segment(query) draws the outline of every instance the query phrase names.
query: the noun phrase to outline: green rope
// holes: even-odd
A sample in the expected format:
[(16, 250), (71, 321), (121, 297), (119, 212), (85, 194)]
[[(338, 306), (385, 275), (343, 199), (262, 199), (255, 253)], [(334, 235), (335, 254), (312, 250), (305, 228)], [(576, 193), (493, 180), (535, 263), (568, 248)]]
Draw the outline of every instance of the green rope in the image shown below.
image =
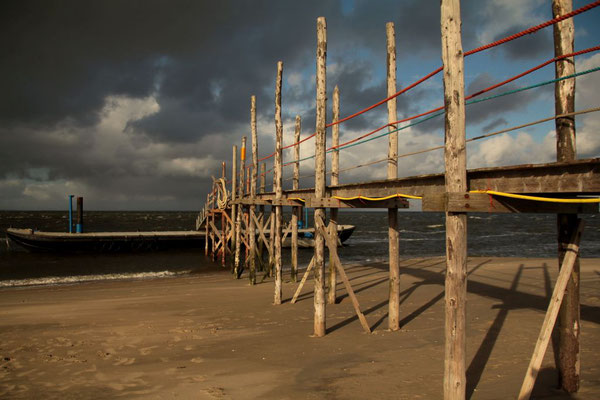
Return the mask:
[(474, 100), (471, 100), (466, 103), (467, 105), (481, 102), (504, 96), (535, 88), (539, 87), (564, 80), (576, 77), (583, 75), (600, 70), (600, 67), (596, 67), (591, 69), (570, 75), (536, 84), (522, 88), (516, 89), (498, 94), (496, 95)]

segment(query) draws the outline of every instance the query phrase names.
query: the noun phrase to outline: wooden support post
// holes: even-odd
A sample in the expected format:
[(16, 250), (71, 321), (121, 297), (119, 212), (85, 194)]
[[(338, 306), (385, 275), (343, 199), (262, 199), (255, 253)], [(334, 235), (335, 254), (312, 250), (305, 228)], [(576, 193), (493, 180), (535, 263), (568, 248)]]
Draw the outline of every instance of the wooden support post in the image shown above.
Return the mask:
[(205, 227), (205, 256), (207, 256), (208, 258), (209, 252), (209, 218), (211, 209), (210, 208), (210, 194), (207, 194), (207, 198), (206, 202), (204, 219)]
[[(238, 207), (236, 219), (236, 245), (234, 259), (235, 259), (234, 266), (234, 273), (235, 277), (239, 279), (241, 275), (241, 270), (240, 268), (241, 264), (240, 257), (241, 259), (242, 216), (244, 207), (240, 204)], [(242, 139), (242, 144), (240, 154), (240, 165), (239, 188), (238, 198), (242, 198), (244, 189), (245, 160), (246, 150), (246, 139), (245, 135)]]
[[(328, 250), (330, 255), (329, 264), (328, 288), (327, 301), (328, 304), (336, 304), (336, 293), (337, 289), (336, 284), (337, 277), (335, 264), (334, 260), (337, 256), (337, 246)], [(339, 93), (339, 89), (337, 84), (334, 89), (332, 105), (332, 122), (335, 124), (332, 128), (332, 147), (339, 146), (339, 124), (337, 124), (340, 112)], [(334, 148), (331, 160), (331, 186), (335, 186), (339, 185), (339, 149)], [(337, 244), (338, 208), (330, 208), (330, 219), (328, 229), (329, 234)]]
[(270, 258), (269, 256), (268, 276), (272, 278), (274, 271), (275, 259), (274, 240), (273, 238), (275, 230), (275, 206), (272, 205), (270, 209), (270, 217), (269, 240), (269, 252)]
[[(266, 164), (262, 163), (260, 166), (260, 192), (261, 194), (265, 192), (265, 187), (266, 181), (265, 177), (266, 173)], [(263, 225), (263, 221), (265, 213), (265, 206), (260, 204), (259, 209), (259, 216), (258, 218), (261, 229)], [(264, 243), (260, 241), (258, 250), (259, 257), (261, 261), (261, 269), (263, 264)]]
[[(226, 248), (227, 244), (225, 240), (227, 236), (227, 227), (224, 213), (226, 212), (224, 208), (221, 212), (221, 232), (222, 236), (221, 253), (221, 263), (222, 267), (225, 267), (226, 261)], [(226, 180), (226, 164), (223, 160), (222, 165), (222, 178), (224, 183)], [(226, 191), (226, 186), (222, 189)], [(225, 193), (224, 196), (225, 198)]]
[[(282, 79), (283, 71), (283, 61), (277, 62), (277, 73), (275, 103), (275, 115), (276, 137), (274, 169), (274, 188), (276, 200), (281, 200), (282, 196), (282, 148), (283, 132), (281, 102)], [(271, 235), (274, 242), (274, 249), (275, 255), (274, 259), (275, 269), (275, 283), (274, 304), (281, 304), (282, 290), (282, 239), (281, 235), (282, 227), (282, 206), (278, 204), (275, 208), (275, 230)]]
[[(233, 144), (232, 153), (232, 183), (231, 196), (233, 202), (237, 197), (237, 146)], [(232, 227), (233, 233), (232, 231), (231, 250), (234, 255), (235, 254), (237, 234), (237, 227), (236, 220), (237, 214), (236, 212), (239, 206), (235, 204), (232, 204), (231, 211), (231, 218), (233, 221)], [(236, 264), (232, 261), (232, 267)], [(233, 267), (231, 271), (233, 274)]]
[[(580, 270), (579, 259), (576, 258), (569, 282), (567, 286), (567, 293), (560, 309), (556, 331), (558, 345), (556, 349), (555, 359), (559, 373), (559, 387), (570, 393), (578, 392), (579, 386), (580, 364), (580, 309), (579, 300)], [(576, 139), (575, 116), (556, 119), (557, 161), (561, 162), (572, 161), (576, 159)], [(573, 18), (569, 18), (554, 25), (554, 39), (555, 57), (574, 52), (574, 38), (575, 34)], [(566, 79), (555, 83), (555, 114), (559, 115), (574, 112), (575, 106), (575, 79)], [(569, 239), (573, 234), (577, 226), (577, 214), (557, 214), (558, 238), (558, 251), (559, 267), (563, 264)], [(559, 78), (576, 73), (574, 59), (571, 57), (555, 62), (555, 77)], [(572, 0), (552, 0), (552, 16), (556, 17), (572, 11)]]
[[(466, 305), (467, 283), (466, 269), (467, 255), (467, 213), (446, 212), (446, 266), (445, 291), (445, 355), (444, 396), (445, 400), (456, 399), (464, 399), (466, 390)], [(464, 91), (464, 65), (461, 32), (460, 0), (441, 0), (441, 15), (442, 57), (444, 69), (445, 131), (445, 182), (446, 192), (467, 192), (466, 167), (465, 110)]]
[[(253, 94), (251, 97), (251, 124), (252, 146), (252, 160), (250, 194), (253, 201), (256, 197), (256, 190), (258, 166), (258, 145), (256, 119), (256, 98)], [(254, 217), (256, 206), (252, 204), (249, 207), (249, 226), (248, 239), (250, 250), (250, 267), (249, 280), (251, 285), (256, 284), (256, 264), (257, 258), (255, 254), (256, 241)]]
[(579, 245), (584, 225), (582, 220), (578, 219), (575, 230), (565, 250), (565, 254), (550, 302), (533, 354), (518, 397), (519, 400), (524, 400), (529, 399), (549, 342), (551, 338), (551, 334), (559, 312), (562, 307), (563, 297), (569, 296), (567, 287), (577, 260), (579, 251)]
[[(297, 279), (298, 267), (298, 219), (300, 211), (300, 207), (296, 206), (292, 208), (292, 217), (291, 222), (292, 226), (291, 249), (291, 280), (296, 283)], [(297, 191), (299, 188), (299, 169), (300, 147), (299, 143), (301, 131), (301, 117), (297, 114), (295, 121), (295, 126), (294, 143), (296, 143), (294, 147), (294, 159), (292, 189)]]
[(211, 220), (210, 218), (211, 228), (210, 230), (211, 234), (211, 261), (215, 262), (216, 260), (216, 243), (215, 236), (216, 236), (214, 227), (215, 225), (216, 218), (214, 210), (214, 206), (212, 211), (211, 212)]
[[(400, 330), (400, 313), (399, 309), (400, 301), (399, 247), (398, 208), (388, 208), (388, 215), (389, 264), (389, 294), (388, 317), (388, 328), (392, 331)], [(393, 21), (386, 24), (387, 47), (387, 95), (390, 96), (396, 93), (396, 58), (395, 29)], [(398, 175), (397, 154), (398, 156), (398, 132), (389, 133), (387, 179), (396, 179)], [(393, 123), (397, 121), (397, 110), (396, 97), (387, 102), (388, 114), (388, 123)], [(390, 131), (397, 129), (393, 126), (388, 126)]]
[[(325, 198), (326, 182), (326, 159), (325, 155), (326, 143), (326, 56), (327, 49), (326, 22), (325, 17), (318, 17), (317, 22), (316, 83), (316, 119), (315, 162), (315, 199), (321, 199)], [(326, 332), (325, 274), (324, 259), (324, 249), (325, 237), (315, 229), (315, 241), (314, 256), (315, 260), (314, 275), (314, 337), (323, 337)], [(314, 215), (315, 221), (325, 219), (325, 208), (315, 208)]]

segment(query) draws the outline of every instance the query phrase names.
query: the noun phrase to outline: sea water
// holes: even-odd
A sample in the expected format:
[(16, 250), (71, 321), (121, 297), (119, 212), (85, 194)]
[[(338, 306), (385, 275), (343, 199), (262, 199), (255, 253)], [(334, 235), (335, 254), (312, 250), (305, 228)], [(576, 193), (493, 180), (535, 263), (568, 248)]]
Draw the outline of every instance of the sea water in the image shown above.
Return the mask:
[[(220, 266), (204, 256), (204, 248), (170, 251), (105, 254), (75, 254), (29, 253), (12, 243), (9, 250), (6, 240), (0, 240), (0, 287), (61, 284), (73, 284), (98, 280), (133, 279), (145, 279), (178, 276), (218, 270)], [(552, 214), (468, 214), (468, 252), (470, 256), (505, 257), (556, 257), (556, 216)], [(387, 210), (363, 212), (340, 210), (339, 224), (351, 224), (356, 226), (354, 233), (338, 252), (343, 263), (383, 262), (387, 260), (388, 244)], [(197, 212), (119, 212), (85, 211), (84, 230), (88, 232), (113, 231), (144, 231), (193, 230)], [(402, 258), (443, 256), (445, 252), (445, 222), (443, 213), (399, 212), (400, 252)], [(3, 238), (6, 228), (31, 228), (43, 231), (68, 231), (68, 217), (66, 212), (54, 211), (0, 211), (0, 228)], [(600, 217), (596, 215), (582, 215), (586, 223), (581, 245), (581, 257), (600, 257)], [(300, 249), (299, 262), (301, 266), (309, 263), (313, 249)], [(289, 268), (290, 251), (284, 249), (283, 254), (284, 269)]]

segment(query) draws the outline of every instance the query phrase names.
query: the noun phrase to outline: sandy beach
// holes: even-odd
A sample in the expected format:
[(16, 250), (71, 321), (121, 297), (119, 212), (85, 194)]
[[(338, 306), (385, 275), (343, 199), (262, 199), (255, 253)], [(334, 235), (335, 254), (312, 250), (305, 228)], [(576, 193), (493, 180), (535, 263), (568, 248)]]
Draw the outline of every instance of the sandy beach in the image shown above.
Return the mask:
[[(107, 281), (70, 285), (0, 289), (0, 398), (23, 399), (41, 398), (250, 399), (435, 399), (442, 398), (444, 302), (444, 258), (405, 259), (402, 263), (401, 331), (387, 332), (387, 266), (378, 264), (347, 266), (347, 272), (373, 333), (363, 333), (342, 284), (338, 286), (338, 304), (327, 307), (328, 336), (312, 339), (312, 284), (309, 280), (297, 304), (289, 304), (296, 286), (284, 275), (284, 305), (272, 306), (273, 282), (268, 280), (251, 288), (245, 280), (235, 280), (223, 269), (183, 277), (134, 281)], [(537, 338), (557, 271), (556, 259), (473, 258), (469, 259), (468, 310), (468, 396), (473, 399), (507, 399), (517, 395)], [(600, 259), (583, 259), (581, 270), (581, 391), (572, 397), (554, 389), (556, 374), (551, 346), (547, 353), (534, 392), (534, 398), (600, 399)]]

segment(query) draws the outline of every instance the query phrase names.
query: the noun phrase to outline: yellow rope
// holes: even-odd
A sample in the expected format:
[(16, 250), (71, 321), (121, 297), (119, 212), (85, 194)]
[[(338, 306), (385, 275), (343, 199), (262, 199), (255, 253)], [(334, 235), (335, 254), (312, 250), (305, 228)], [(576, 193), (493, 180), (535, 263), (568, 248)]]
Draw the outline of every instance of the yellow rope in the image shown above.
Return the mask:
[(469, 193), (481, 193), (512, 198), (528, 200), (544, 202), (561, 203), (600, 203), (600, 198), (573, 199), (551, 198), (534, 196), (514, 194), (510, 193), (500, 192), (489, 190), (474, 190)]
[[(474, 190), (469, 193), (477, 193), (493, 195), (519, 199), (544, 202), (563, 203), (600, 203), (600, 198), (571, 199), (553, 198), (523, 195), (487, 190)], [(345, 201), (359, 200), (374, 201), (381, 201), (396, 198), (421, 199), (423, 197), (397, 193), (399, 194), (395, 194), (378, 198), (362, 196), (362, 195), (350, 197), (332, 196), (334, 199)], [(304, 199), (296, 197), (297, 198), (290, 198), (287, 200), (294, 200), (303, 202), (307, 202)]]
[(368, 197), (359, 195), (359, 196), (348, 197), (346, 198), (338, 196), (331, 196), (334, 198), (339, 200), (348, 201), (360, 199), (362, 200), (373, 201), (380, 201), (387, 200), (393, 198), (402, 198), (417, 199), (421, 199), (423, 198), (419, 196), (415, 196), (404, 194), (394, 194), (385, 197), (375, 198)]

